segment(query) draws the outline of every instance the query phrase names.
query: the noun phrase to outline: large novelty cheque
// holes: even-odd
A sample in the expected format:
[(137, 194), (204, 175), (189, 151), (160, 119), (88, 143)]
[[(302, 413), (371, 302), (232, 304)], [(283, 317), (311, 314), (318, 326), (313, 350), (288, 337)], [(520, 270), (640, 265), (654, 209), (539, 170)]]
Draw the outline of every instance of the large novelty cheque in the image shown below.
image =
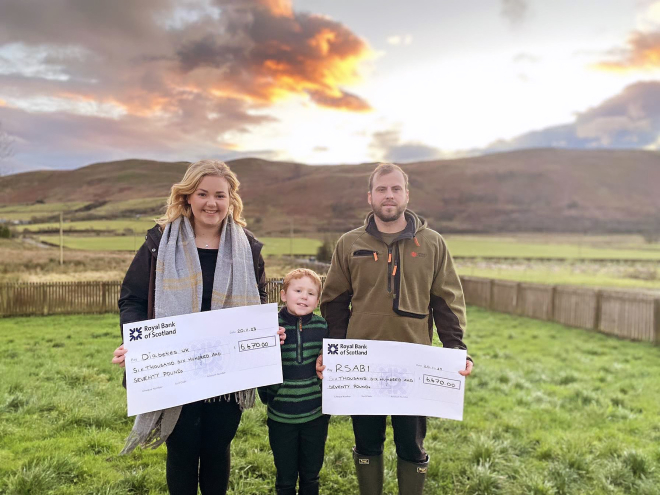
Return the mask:
[(132, 323), (123, 325), (124, 346), (128, 351), (126, 355), (126, 375), (128, 416), (172, 407), (233, 392), (283, 382), (278, 327), (277, 304), (268, 304), (222, 309)]
[(385, 341), (342, 339), (324, 339), (323, 350), (323, 363), (326, 367), (323, 382), (322, 409), (324, 414), (341, 415), (403, 415), (426, 416), (462, 420), (465, 388), (465, 378), (457, 372), (466, 368), (466, 350), (448, 349), (418, 344)]

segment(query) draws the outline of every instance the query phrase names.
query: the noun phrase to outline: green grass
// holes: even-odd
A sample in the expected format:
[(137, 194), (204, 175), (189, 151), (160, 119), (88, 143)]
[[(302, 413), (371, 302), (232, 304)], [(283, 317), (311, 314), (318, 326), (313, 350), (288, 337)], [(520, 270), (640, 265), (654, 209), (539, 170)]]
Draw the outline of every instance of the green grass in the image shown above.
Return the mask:
[(83, 207), (90, 202), (78, 201), (74, 202), (50, 203), (38, 203), (27, 205), (10, 205), (0, 206), (0, 217), (5, 213), (19, 213), (27, 215), (44, 214), (52, 214), (74, 210)]
[(660, 244), (650, 244), (626, 242), (611, 242), (618, 236), (611, 236), (609, 243), (601, 238), (592, 239), (588, 236), (560, 236), (555, 240), (552, 235), (545, 239), (540, 236), (495, 237), (491, 236), (460, 236), (448, 235), (445, 240), (453, 256), (476, 257), (514, 257), (537, 258), (592, 259), (619, 259), (660, 260)]
[[(76, 236), (64, 235), (64, 246), (72, 249), (91, 250), (104, 250), (133, 251), (141, 246), (144, 241), (143, 232), (154, 225), (152, 221), (145, 229), (133, 235), (121, 236)], [(290, 253), (290, 238), (262, 237), (258, 238), (265, 244), (262, 253), (265, 257), (271, 255), (285, 255)], [(293, 254), (308, 255), (315, 255), (318, 247), (322, 244), (320, 240), (305, 238), (293, 238)], [(39, 239), (52, 244), (59, 244), (59, 235), (40, 235)]]
[[(426, 494), (534, 494), (660, 494), (660, 390), (656, 385), (660, 369), (660, 348), (644, 344), (622, 341), (587, 331), (469, 308), (470, 328), (466, 339), (476, 363), (475, 373), (468, 379), (464, 422), (430, 419), (425, 445), (431, 457)], [(138, 451), (124, 458), (117, 455), (132, 424), (125, 414), (125, 394), (120, 384), (121, 373), (108, 362), (119, 339), (117, 315), (19, 318), (0, 320), (0, 377), (0, 494), (165, 494), (165, 449)], [(275, 472), (267, 440), (264, 407), (260, 405), (245, 413), (233, 447), (231, 493), (242, 495), (272, 493)], [(332, 418), (322, 478), (323, 493), (354, 494), (357, 490), (350, 451), (353, 441), (350, 420), (344, 417)], [(386, 446), (386, 494), (396, 493), (396, 460), (389, 428)]]
[(18, 220), (29, 221), (34, 217), (41, 217), (58, 214), (61, 212), (67, 213), (85, 206), (89, 202), (66, 202), (62, 203), (51, 203), (24, 205), (10, 205), (0, 206), (0, 219), (11, 220)]
[(141, 211), (160, 211), (166, 204), (168, 198), (162, 197), (155, 197), (153, 198), (144, 198), (120, 201), (111, 201), (102, 206), (94, 209), (92, 213), (99, 215), (117, 215), (124, 212)]
[[(63, 222), (63, 229), (65, 232), (86, 231), (94, 230), (95, 231), (104, 231), (117, 233), (121, 233), (127, 230), (131, 230), (139, 236), (143, 236), (146, 231), (155, 225), (154, 218), (147, 218), (143, 219), (129, 219), (107, 220), (95, 220)], [(51, 222), (49, 223), (40, 223), (18, 226), (14, 228), (20, 232), (35, 232), (53, 230), (59, 230), (59, 222)]]
[[(144, 241), (144, 234), (135, 234), (126, 236), (64, 236), (64, 246), (70, 249), (99, 251), (134, 251), (140, 247)], [(43, 235), (38, 237), (42, 241), (50, 243), (55, 245), (59, 245), (59, 235)]]
[[(264, 243), (263, 252), (264, 256), (275, 255), (288, 255), (291, 251), (291, 242), (290, 238), (282, 237), (259, 237), (260, 241)], [(316, 239), (306, 238), (293, 238), (293, 253), (303, 255), (315, 255), (319, 246), (321, 246), (322, 242)]]
[(136, 212), (152, 212), (154, 216), (158, 216), (158, 212), (165, 206), (167, 198), (161, 197), (154, 197), (120, 201), (112, 201), (88, 211), (78, 212), (73, 212), (91, 203), (89, 202), (72, 202), (19, 205), (10, 205), (0, 206), (0, 219), (13, 220), (30, 220), (34, 217), (39, 218), (56, 215), (63, 211), (65, 220), (69, 221), (90, 215), (117, 217), (121, 215), (131, 216)]

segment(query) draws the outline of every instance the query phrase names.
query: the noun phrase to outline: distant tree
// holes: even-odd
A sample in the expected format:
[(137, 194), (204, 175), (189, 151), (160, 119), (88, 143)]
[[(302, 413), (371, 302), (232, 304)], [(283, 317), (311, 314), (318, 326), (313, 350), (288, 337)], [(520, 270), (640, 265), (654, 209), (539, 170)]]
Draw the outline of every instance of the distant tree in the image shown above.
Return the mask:
[(322, 262), (328, 263), (331, 261), (333, 252), (336, 245), (337, 240), (335, 239), (326, 238), (323, 242), (322, 245), (317, 248), (317, 252), (316, 257), (317, 261)]
[(14, 155), (13, 146), (14, 140), (2, 129), (2, 125), (0, 122), (0, 176), (6, 175), (12, 171), (9, 168), (2, 165), (2, 162)]
[(9, 226), (6, 224), (0, 224), (0, 238), (4, 238), (7, 239), (12, 237), (13, 233)]

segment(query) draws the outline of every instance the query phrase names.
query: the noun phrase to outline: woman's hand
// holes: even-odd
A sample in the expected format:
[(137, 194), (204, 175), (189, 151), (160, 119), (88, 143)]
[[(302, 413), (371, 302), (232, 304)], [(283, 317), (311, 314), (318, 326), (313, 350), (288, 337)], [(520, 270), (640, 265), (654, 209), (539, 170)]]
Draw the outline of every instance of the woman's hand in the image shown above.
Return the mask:
[(280, 345), (283, 345), (286, 339), (286, 335), (285, 328), (283, 327), (279, 327), (278, 332), (277, 332), (279, 336), (280, 340)]
[(122, 343), (122, 345), (117, 348), (114, 352), (113, 355), (112, 364), (118, 364), (121, 368), (125, 367), (125, 355), (127, 352)]
[(466, 377), (470, 375), (472, 371), (473, 367), (473, 362), (469, 360), (466, 360), (466, 366), (465, 370), (458, 371), (460, 372), (458, 373)]

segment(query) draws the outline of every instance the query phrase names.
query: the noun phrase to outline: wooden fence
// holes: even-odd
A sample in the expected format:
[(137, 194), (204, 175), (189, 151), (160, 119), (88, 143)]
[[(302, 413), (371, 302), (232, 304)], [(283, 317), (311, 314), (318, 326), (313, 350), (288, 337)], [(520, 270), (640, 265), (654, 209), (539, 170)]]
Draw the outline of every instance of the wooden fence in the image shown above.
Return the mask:
[[(467, 303), (495, 311), (561, 323), (569, 326), (591, 329), (626, 339), (660, 343), (660, 295), (651, 293), (565, 286), (555, 286), (471, 277), (461, 277)], [(13, 316), (118, 312), (117, 304), (121, 281), (102, 282), (5, 283), (0, 285), (0, 316)], [(282, 279), (272, 278), (267, 281), (268, 302), (279, 302), (279, 293), (282, 283)]]
[[(7, 316), (16, 316), (99, 313), (118, 312), (118, 301), (121, 285), (121, 281), (108, 281), (106, 282), (69, 282), (35, 283), (6, 283), (0, 284), (0, 317)], [(269, 302), (280, 302), (280, 290), (283, 282), (281, 278), (268, 278), (266, 287)]]
[(660, 344), (660, 295), (644, 292), (586, 288), (571, 286), (555, 286), (471, 277), (461, 277), (467, 303), (495, 311), (561, 323), (568, 326), (591, 329), (622, 338)]
[(120, 290), (121, 282), (115, 281), (107, 282), (61, 282), (39, 283), (8, 283), (0, 284), (0, 316), (44, 315), (59, 314), (96, 313), (118, 312), (117, 302)]

